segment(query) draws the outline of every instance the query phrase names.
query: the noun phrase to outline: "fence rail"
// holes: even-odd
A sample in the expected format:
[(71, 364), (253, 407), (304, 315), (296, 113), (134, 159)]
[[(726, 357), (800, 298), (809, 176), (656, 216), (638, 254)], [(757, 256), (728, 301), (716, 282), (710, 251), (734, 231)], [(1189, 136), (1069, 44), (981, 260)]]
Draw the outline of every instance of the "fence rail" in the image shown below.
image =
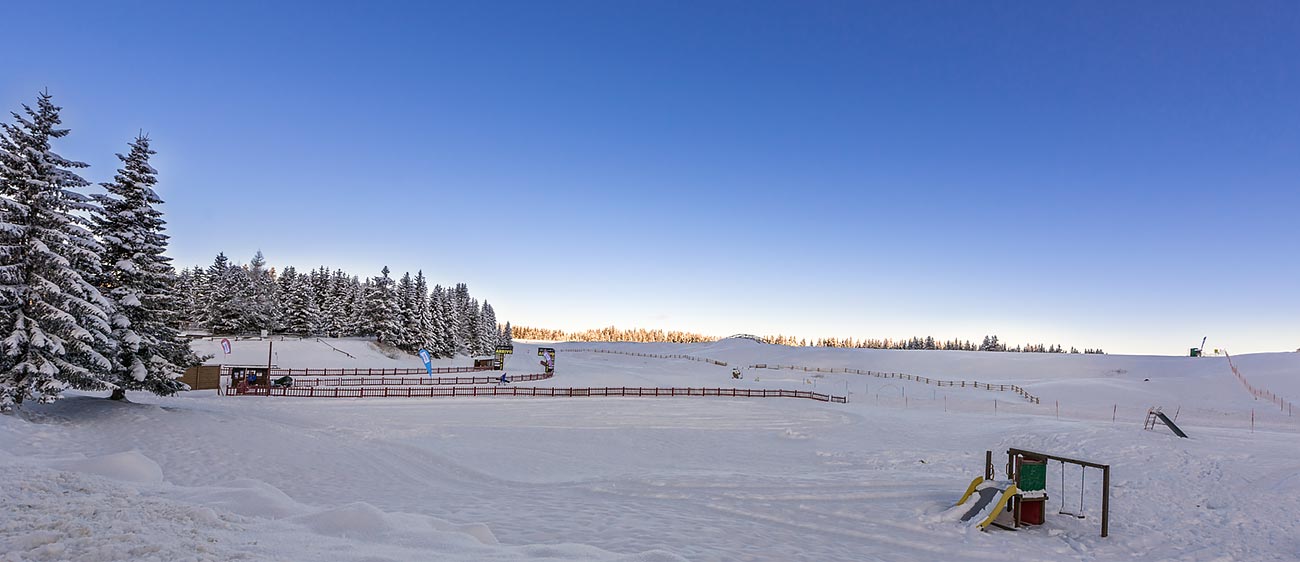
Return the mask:
[[(293, 379), (292, 386), (299, 387), (370, 386), (424, 386), (492, 384), (500, 382), (500, 377), (487, 376), (483, 377), (384, 377), (359, 377), (351, 378), (333, 377), (299, 377)], [(523, 382), (543, 380), (551, 378), (555, 375), (548, 373), (537, 373), (520, 375), (507, 375), (507, 382)]]
[(1281, 411), (1286, 412), (1290, 415), (1293, 415), (1293, 403), (1285, 399), (1279, 395), (1266, 389), (1256, 387), (1249, 382), (1240, 372), (1233, 362), (1230, 355), (1225, 352), (1231, 371), (1243, 386), (1257, 399), (1264, 399), (1278, 406)]
[(860, 369), (807, 367), (787, 365), (754, 364), (748, 368), (761, 369), (771, 369), (792, 370), (808, 372), (857, 374), (871, 376), (879, 378), (892, 378), (912, 381), (939, 386), (957, 387), (1014, 392), (1030, 402), (1036, 404), (1040, 403), (1040, 398), (1029, 393), (1017, 385), (980, 383), (976, 381), (956, 381), (935, 379), (903, 373), (881, 372)]
[(682, 359), (713, 364), (720, 366), (728, 366), (727, 362), (720, 361), (708, 358), (679, 354), (672, 354), (668, 355), (619, 351), (615, 350), (593, 349), (560, 349), (559, 352), (575, 352), (602, 353), (666, 359)]
[(268, 396), (350, 398), (391, 397), (498, 397), (502, 396), (521, 397), (688, 397), (796, 398), (835, 403), (847, 403), (847, 397), (804, 391), (773, 389), (707, 388), (606, 387), (578, 388), (517, 387), (503, 385), (490, 387), (327, 387), (249, 387), (243, 390), (230, 386), (226, 390), (227, 396)]

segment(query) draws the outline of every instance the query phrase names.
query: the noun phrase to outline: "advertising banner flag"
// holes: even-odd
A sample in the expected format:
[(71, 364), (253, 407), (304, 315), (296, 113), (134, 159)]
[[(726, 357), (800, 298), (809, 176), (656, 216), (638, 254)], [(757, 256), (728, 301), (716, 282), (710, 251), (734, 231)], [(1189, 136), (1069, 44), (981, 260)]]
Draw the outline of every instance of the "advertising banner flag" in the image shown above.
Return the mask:
[(223, 350), (224, 354), (228, 355), (231, 354), (231, 344), (228, 338), (223, 338), (221, 341), (221, 346)]
[(420, 349), (418, 353), (420, 357), (426, 368), (427, 373), (432, 376), (431, 359), (429, 352), (425, 349)]

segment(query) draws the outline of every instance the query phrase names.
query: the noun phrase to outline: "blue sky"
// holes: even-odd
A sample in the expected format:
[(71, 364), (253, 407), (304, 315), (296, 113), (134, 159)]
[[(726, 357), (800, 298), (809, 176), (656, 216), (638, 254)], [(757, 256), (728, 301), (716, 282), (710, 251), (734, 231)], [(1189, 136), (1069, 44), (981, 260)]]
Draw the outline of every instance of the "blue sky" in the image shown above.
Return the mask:
[(819, 336), (981, 338), (1105, 348), (1109, 352), (1177, 354), (1210, 335), (1207, 345), (1242, 352), (1300, 348), (1300, 102), (1300, 4), (1293, 2), (589, 2), (303, 2), (47, 2), (8, 8), (0, 104), (11, 111), (48, 86), (74, 133), (57, 148), (92, 165), (88, 179), (106, 181), (130, 138), (141, 128), (152, 135), (177, 265), (207, 264), (219, 250), (245, 262), (260, 248), (273, 265), (341, 267), (361, 274), (422, 269), (437, 283), (465, 282), (513, 323), (569, 329), (614, 325), (690, 330), (720, 335), (742, 332)]

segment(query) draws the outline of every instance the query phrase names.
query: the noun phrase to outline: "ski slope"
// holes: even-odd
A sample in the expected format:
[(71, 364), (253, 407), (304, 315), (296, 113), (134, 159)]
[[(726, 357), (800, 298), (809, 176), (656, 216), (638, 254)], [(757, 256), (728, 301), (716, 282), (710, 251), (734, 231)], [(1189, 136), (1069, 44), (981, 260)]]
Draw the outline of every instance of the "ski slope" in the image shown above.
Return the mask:
[[(18, 416), (0, 416), (0, 468), (7, 476), (0, 497), (0, 560), (742, 560), (1115, 560), (1294, 560), (1300, 557), (1300, 421), (1251, 398), (1221, 359), (793, 348), (726, 340), (694, 345), (563, 343), (554, 378), (527, 385), (784, 388), (850, 395), (848, 405), (784, 399), (673, 398), (410, 398), (370, 399), (222, 397), (209, 390), (166, 399), (134, 393), (129, 404), (78, 394), (51, 405), (27, 405)], [(1009, 446), (1112, 464), (1110, 538), (1099, 538), (1098, 473), (1087, 474), (1084, 519), (1056, 516), (1061, 498), (1058, 465), (1048, 467), (1048, 524), (1027, 530), (981, 532), (943, 517), (982, 468), (985, 449), (1004, 459)], [(419, 367), (418, 358), (383, 352), (366, 340), (275, 341), (271, 359), (279, 367)], [(732, 380), (731, 367), (759, 364), (901, 372), (941, 379), (1017, 384), (1042, 398), (1032, 405), (1015, 394), (845, 374), (745, 368), (743, 380)], [(1234, 356), (1243, 376), (1284, 396), (1300, 398), (1300, 353)], [(230, 357), (207, 340), (195, 343), (216, 362), (265, 364), (267, 341), (236, 341)], [(1175, 413), (1191, 440), (1141, 428), (1150, 405)], [(511, 375), (537, 371), (536, 344), (518, 343), (505, 368)], [(1079, 473), (1069, 472), (1064, 493), (1067, 509), (1078, 510)], [(685, 354), (728, 362), (729, 366), (621, 353)], [(469, 364), (463, 357), (439, 366)]]

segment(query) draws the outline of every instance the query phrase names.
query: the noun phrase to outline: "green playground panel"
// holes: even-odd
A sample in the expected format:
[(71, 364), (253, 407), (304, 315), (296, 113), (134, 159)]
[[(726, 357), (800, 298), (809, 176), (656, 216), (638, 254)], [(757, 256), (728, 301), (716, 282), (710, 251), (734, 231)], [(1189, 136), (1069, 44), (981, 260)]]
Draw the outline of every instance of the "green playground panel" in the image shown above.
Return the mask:
[(1046, 476), (1046, 463), (1042, 462), (1027, 460), (1022, 460), (1019, 472), (1019, 482), (1017, 486), (1021, 491), (1036, 491), (1045, 490)]

